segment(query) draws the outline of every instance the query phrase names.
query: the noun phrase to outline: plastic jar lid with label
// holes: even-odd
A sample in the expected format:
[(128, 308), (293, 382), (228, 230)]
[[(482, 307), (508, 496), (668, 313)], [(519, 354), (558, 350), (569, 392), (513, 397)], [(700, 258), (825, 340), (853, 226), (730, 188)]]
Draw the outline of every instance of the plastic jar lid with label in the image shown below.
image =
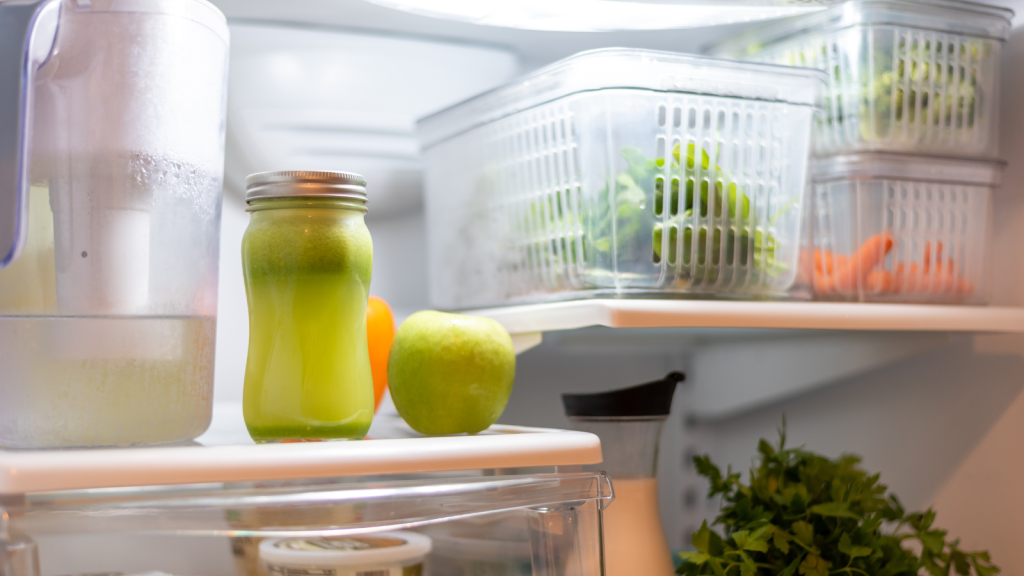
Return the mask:
[(263, 540), (260, 545), (260, 558), (265, 563), (269, 576), (421, 576), (423, 572), (422, 565), (425, 556), (431, 551), (432, 543), (430, 538), (419, 533), (394, 531), (354, 536), (314, 538), (284, 538)]

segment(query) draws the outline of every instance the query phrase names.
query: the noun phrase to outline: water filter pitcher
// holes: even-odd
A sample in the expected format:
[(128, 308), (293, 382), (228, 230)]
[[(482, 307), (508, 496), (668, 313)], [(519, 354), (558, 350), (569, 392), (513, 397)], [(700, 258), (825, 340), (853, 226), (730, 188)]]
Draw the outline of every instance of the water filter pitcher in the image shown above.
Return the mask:
[(223, 15), (205, 0), (0, 0), (0, 447), (15, 448), (157, 444), (193, 439), (208, 427), (211, 412), (229, 30)]

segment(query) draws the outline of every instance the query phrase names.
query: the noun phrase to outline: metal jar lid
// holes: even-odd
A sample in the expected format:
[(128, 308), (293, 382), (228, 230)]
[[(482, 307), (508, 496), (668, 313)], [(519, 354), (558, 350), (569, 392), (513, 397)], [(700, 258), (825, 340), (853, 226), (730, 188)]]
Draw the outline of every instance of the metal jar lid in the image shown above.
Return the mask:
[(246, 203), (258, 199), (297, 197), (337, 198), (354, 200), (365, 204), (367, 200), (365, 178), (358, 174), (347, 172), (321, 171), (275, 171), (250, 174), (246, 180)]

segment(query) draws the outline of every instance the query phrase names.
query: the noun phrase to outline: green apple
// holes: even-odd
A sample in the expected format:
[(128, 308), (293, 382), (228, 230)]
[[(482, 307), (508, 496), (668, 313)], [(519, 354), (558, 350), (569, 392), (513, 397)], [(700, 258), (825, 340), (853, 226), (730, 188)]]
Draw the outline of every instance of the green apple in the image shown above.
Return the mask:
[(401, 324), (394, 338), (388, 364), (388, 383), (395, 406), (406, 423), (418, 432), (429, 435), (439, 435), (481, 432), (495, 422), (504, 410), (512, 389), (515, 373), (515, 355), (510, 335), (497, 321), (487, 318), (431, 311), (421, 311), (412, 315)]

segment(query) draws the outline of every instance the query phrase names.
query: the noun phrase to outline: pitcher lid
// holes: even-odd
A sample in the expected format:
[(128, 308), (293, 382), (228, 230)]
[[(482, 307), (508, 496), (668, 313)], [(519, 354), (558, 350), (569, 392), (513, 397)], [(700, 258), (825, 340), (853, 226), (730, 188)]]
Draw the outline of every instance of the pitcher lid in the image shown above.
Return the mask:
[(667, 416), (670, 412), (672, 400), (677, 384), (685, 380), (685, 375), (680, 372), (671, 372), (663, 379), (621, 389), (591, 394), (563, 394), (562, 398), (566, 415), (570, 417), (650, 417)]

